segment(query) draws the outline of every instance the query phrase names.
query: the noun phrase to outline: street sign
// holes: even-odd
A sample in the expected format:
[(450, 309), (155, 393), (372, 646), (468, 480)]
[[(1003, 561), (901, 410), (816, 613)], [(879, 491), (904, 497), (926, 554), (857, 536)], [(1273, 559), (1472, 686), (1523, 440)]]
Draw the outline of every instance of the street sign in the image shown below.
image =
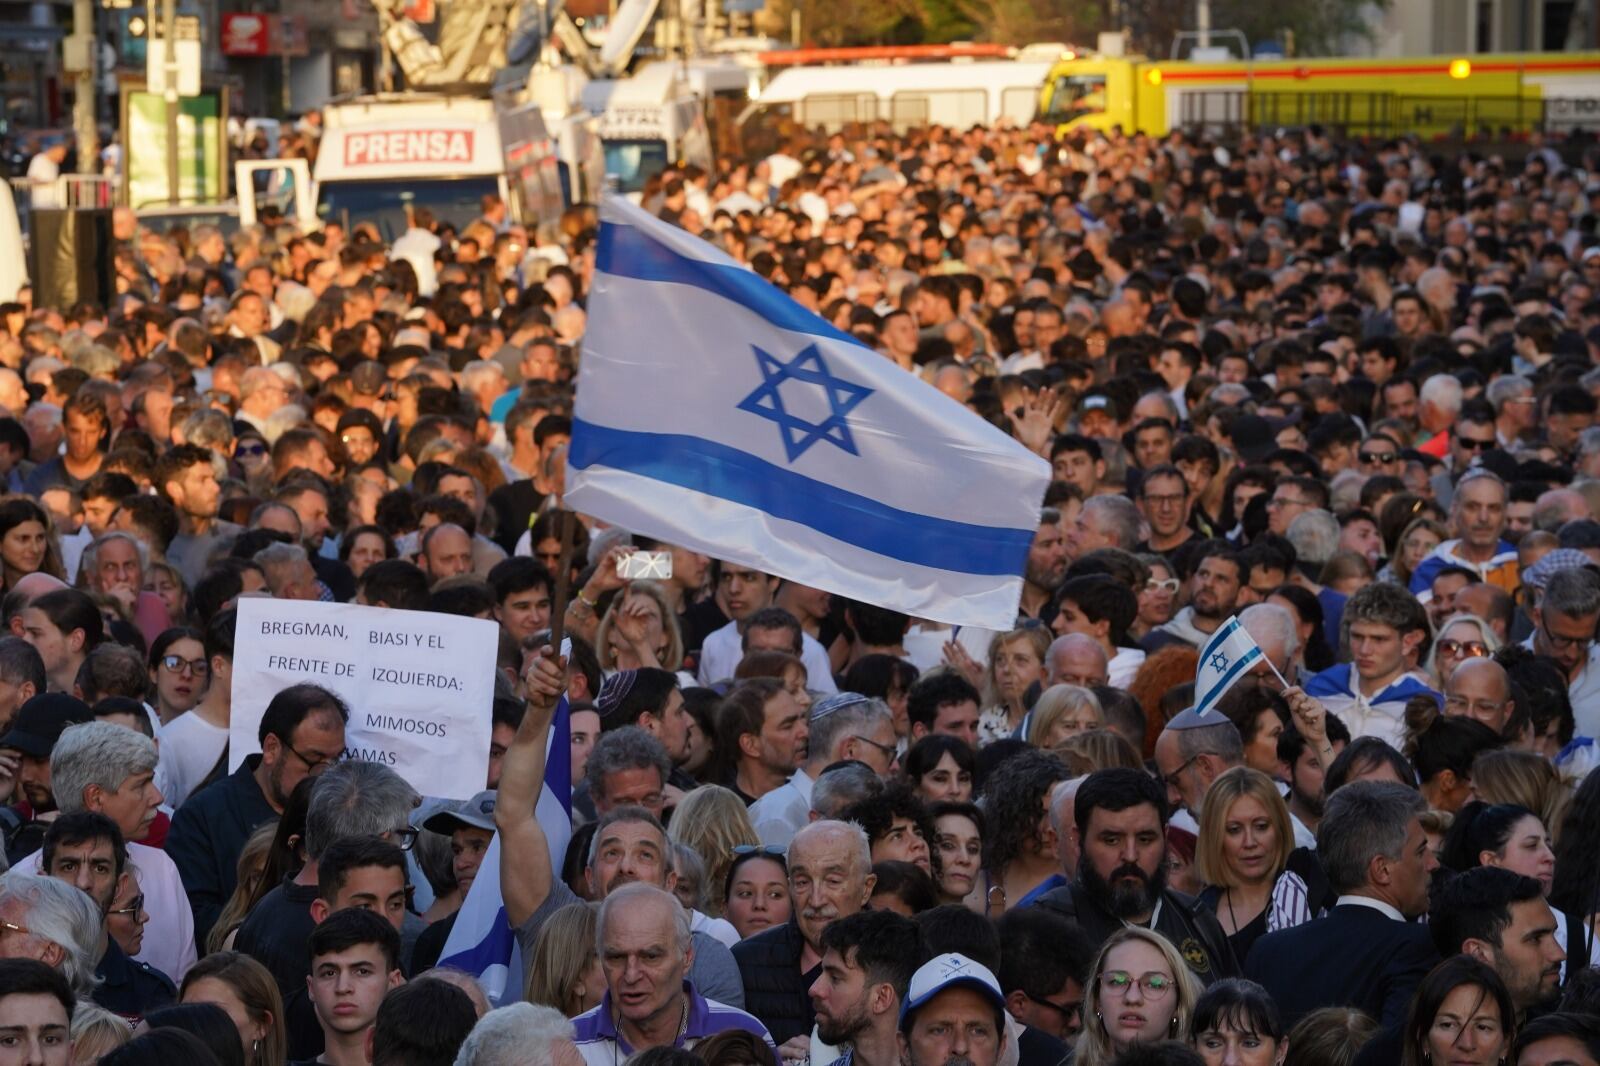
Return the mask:
[[(176, 18), (174, 56), (176, 64), (176, 94), (181, 97), (199, 96), (201, 90), (201, 44), (202, 36), (200, 18), (194, 15), (181, 15)], [(147, 54), (147, 91), (163, 95), (166, 91), (166, 43), (163, 21), (153, 17), (149, 22), (150, 39)]]

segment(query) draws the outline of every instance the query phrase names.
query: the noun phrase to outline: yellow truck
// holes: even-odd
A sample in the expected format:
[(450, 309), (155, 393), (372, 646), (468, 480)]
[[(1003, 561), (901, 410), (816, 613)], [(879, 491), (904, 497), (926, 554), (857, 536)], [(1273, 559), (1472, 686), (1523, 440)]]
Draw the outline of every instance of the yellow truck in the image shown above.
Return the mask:
[(1079, 129), (1132, 131), (1160, 137), (1177, 128), (1247, 130), (1320, 125), (1348, 136), (1420, 135), (1434, 138), (1492, 136), (1540, 131), (1562, 134), (1581, 129), (1600, 130), (1600, 51), (1367, 59), (1299, 58), (1206, 62), (1098, 55), (1065, 58), (1053, 65), (1040, 92), (1039, 115), (1063, 136)]

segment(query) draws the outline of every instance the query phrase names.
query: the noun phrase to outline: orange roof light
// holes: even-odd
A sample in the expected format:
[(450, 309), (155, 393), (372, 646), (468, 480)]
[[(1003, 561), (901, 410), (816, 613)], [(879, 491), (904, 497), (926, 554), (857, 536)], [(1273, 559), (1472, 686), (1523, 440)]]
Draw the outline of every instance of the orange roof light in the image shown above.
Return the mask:
[(1145, 78), (1150, 85), (1157, 86), (1161, 84), (1163, 79), (1162, 71), (1158, 68), (1152, 68), (1146, 72)]
[(1470, 60), (1463, 58), (1458, 58), (1451, 61), (1448, 68), (1449, 75), (1452, 79), (1463, 80), (1469, 77), (1472, 72), (1472, 66)]

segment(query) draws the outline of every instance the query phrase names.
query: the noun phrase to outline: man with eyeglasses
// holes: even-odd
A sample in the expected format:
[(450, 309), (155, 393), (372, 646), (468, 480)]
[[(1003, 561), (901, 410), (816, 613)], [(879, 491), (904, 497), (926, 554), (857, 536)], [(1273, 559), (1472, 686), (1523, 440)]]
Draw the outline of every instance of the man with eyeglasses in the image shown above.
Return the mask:
[(1535, 630), (1524, 644), (1536, 653), (1554, 659), (1567, 678), (1570, 698), (1576, 723), (1576, 736), (1583, 737), (1600, 737), (1600, 655), (1595, 640), (1597, 626), (1600, 622), (1600, 576), (1589, 566), (1556, 571), (1549, 576), (1544, 592), (1528, 610)]
[(1486, 396), (1495, 411), (1495, 429), (1498, 445), (1508, 450), (1520, 444), (1524, 438), (1530, 435), (1537, 423), (1537, 404), (1532, 380), (1519, 375), (1503, 375), (1487, 385)]
[(237, 859), (250, 835), (260, 825), (280, 816), (295, 786), (307, 777), (320, 774), (343, 758), (348, 708), (338, 696), (321, 686), (305, 684), (283, 689), (269, 702), (257, 731), (261, 753), (247, 756), (238, 769), (192, 795), (174, 814), (165, 849), (177, 866), (194, 912), (195, 938), (201, 943), (237, 884)]
[[(126, 869), (128, 856), (121, 833), (114, 822), (102, 815), (86, 811), (62, 816), (52, 823), (45, 836), (41, 873), (78, 888), (92, 900), (103, 919), (110, 914), (115, 897), (131, 875)], [(95, 976), (101, 980), (92, 997), (97, 1004), (125, 1017), (136, 1018), (176, 1000), (176, 987), (174, 981), (150, 965), (130, 959), (102, 925)]]
[(1508, 675), (1504, 667), (1486, 654), (1459, 661), (1446, 681), (1443, 708), (1446, 715), (1473, 718), (1501, 735), (1509, 745), (1521, 750), (1532, 750), (1534, 738), (1531, 716), (1514, 699)]
[(1023, 1028), (1019, 1040), (1019, 1061), (1060, 1063), (1065, 1057), (1065, 1051), (1052, 1057), (1029, 1053), (1046, 1048), (1074, 1045), (1083, 1025), (1084, 986), (1096, 949), (1081, 929), (1056, 913), (1039, 907), (1018, 907), (1008, 911), (995, 922), (1000, 944), (1000, 967), (996, 975), (1005, 998), (1008, 1015)]
[(856, 761), (868, 767), (881, 778), (887, 778), (895, 764), (897, 739), (890, 710), (882, 701), (855, 693), (844, 692), (825, 697), (812, 706), (809, 720), (808, 759), (781, 787), (764, 795), (748, 808), (750, 819), (763, 843), (787, 847), (796, 832), (810, 821), (813, 785), (824, 769), (837, 762)]
[(1520, 585), (1520, 568), (1517, 547), (1503, 538), (1509, 494), (1507, 484), (1489, 470), (1477, 468), (1467, 471), (1456, 485), (1450, 508), (1451, 525), (1456, 537), (1440, 544), (1418, 564), (1411, 577), (1409, 589), (1422, 604), (1429, 604), (1434, 597), (1433, 581), (1445, 567), (1460, 567), (1475, 574), (1483, 581), (1510, 592)]
[(1178, 467), (1163, 464), (1148, 471), (1140, 485), (1138, 507), (1150, 528), (1147, 549), (1168, 556), (1197, 536), (1189, 523), (1192, 501), (1187, 482)]
[(1267, 502), (1268, 524), (1269, 532), (1281, 537), (1285, 536), (1293, 519), (1310, 510), (1327, 509), (1329, 501), (1328, 488), (1323, 482), (1311, 477), (1295, 476), (1279, 480)]

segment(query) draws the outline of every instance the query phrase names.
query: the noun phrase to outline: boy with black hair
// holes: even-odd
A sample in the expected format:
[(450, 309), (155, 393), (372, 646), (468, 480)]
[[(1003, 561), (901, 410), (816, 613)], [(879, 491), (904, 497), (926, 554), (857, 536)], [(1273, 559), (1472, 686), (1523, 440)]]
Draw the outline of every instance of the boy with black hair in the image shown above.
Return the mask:
[(370, 911), (356, 906), (327, 914), (309, 937), (311, 964), (305, 987), (323, 1035), (324, 1050), (313, 1062), (341, 1066), (370, 1066), (371, 1032), (386, 994), (405, 982), (399, 967), (400, 938), (393, 925)]
[(476, 1009), (467, 993), (447, 981), (435, 978), (424, 978), (392, 988), (383, 998), (368, 1036), (368, 1053), (372, 1066), (452, 1066), (462, 1044), (478, 1020)]
[(384, 918), (398, 932), (406, 914), (407, 872), (404, 852), (395, 844), (373, 837), (338, 838), (327, 846), (318, 863), (317, 898), (310, 902), (310, 916), (319, 925), (332, 913), (351, 908), (371, 911)]
[(1107, 657), (1107, 681), (1114, 687), (1127, 688), (1145, 658), (1145, 651), (1133, 646), (1127, 631), (1138, 615), (1138, 598), (1127, 586), (1106, 575), (1090, 574), (1067, 579), (1057, 593), (1058, 609), (1052, 628), (1058, 636), (1073, 633), (1085, 634), (1097, 642)]
[(930, 734), (942, 734), (957, 737), (976, 750), (980, 695), (973, 685), (953, 670), (933, 671), (912, 685), (907, 698), (907, 710), (911, 744)]
[(494, 617), (519, 643), (550, 625), (553, 582), (547, 568), (536, 560), (523, 556), (514, 556), (498, 562), (488, 573), (487, 580), (495, 600)]
[(70, 1025), (76, 999), (65, 977), (57, 970), (39, 961), (19, 958), (0, 960), (0, 1031), (27, 1048), (30, 1054), (25, 1061), (43, 1066), (68, 1066), (74, 1061)]

